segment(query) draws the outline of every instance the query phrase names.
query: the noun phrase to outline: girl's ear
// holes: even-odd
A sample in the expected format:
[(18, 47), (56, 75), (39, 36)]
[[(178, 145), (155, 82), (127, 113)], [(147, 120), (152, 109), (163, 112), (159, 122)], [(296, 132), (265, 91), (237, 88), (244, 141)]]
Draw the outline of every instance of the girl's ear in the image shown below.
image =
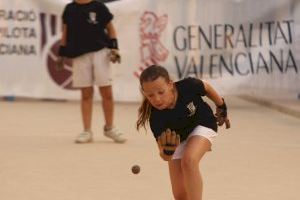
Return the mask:
[(173, 87), (175, 86), (175, 85), (174, 81), (170, 79), (169, 83), (168, 84)]
[(145, 97), (144, 91), (141, 85), (140, 87), (140, 91)]

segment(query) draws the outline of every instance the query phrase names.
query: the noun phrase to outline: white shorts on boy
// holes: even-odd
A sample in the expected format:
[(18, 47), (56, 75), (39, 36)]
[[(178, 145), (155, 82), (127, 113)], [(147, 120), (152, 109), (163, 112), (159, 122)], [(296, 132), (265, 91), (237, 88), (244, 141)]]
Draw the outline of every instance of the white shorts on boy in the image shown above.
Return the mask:
[(89, 87), (95, 85), (100, 87), (113, 85), (112, 84), (112, 71), (110, 63), (109, 56), (110, 51), (107, 47), (98, 51), (84, 54), (73, 59), (73, 65), (72, 63), (73, 69), (73, 87), (80, 88), (85, 87)]

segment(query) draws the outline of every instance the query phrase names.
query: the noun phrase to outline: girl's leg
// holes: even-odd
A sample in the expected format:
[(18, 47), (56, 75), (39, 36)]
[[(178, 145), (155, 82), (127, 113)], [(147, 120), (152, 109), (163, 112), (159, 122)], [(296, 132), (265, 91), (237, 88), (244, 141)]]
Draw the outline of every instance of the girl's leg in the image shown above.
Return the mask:
[(173, 160), (168, 163), (169, 165), (169, 170), (171, 182), (172, 188), (173, 193), (175, 200), (188, 200), (187, 195), (184, 184), (183, 176), (181, 166), (181, 160), (179, 159), (175, 159), (177, 160)]
[(201, 136), (192, 136), (187, 142), (183, 156), (181, 160), (181, 165), (184, 183), (186, 190), (188, 198), (188, 200), (202, 200), (202, 180), (199, 168), (199, 164), (200, 160), (204, 155), (206, 152), (210, 150), (211, 146), (211, 144), (209, 140)]

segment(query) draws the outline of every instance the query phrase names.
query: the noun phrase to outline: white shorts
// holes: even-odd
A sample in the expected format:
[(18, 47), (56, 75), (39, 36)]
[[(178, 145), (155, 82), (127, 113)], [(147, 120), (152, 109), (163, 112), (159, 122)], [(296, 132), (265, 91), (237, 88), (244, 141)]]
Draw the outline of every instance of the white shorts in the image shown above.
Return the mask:
[(94, 85), (99, 86), (110, 86), (112, 83), (112, 70), (110, 65), (109, 56), (110, 51), (107, 47), (98, 51), (94, 52), (87, 53), (73, 59), (73, 87), (81, 88), (84, 87), (89, 87)]
[(181, 143), (177, 147), (172, 157), (172, 160), (179, 159), (181, 159), (183, 155), (187, 141), (192, 137), (195, 136), (202, 136), (209, 140), (211, 143), (212, 144), (214, 139), (218, 134), (218, 133), (211, 129), (200, 125), (196, 127), (195, 128), (189, 135), (186, 140)]

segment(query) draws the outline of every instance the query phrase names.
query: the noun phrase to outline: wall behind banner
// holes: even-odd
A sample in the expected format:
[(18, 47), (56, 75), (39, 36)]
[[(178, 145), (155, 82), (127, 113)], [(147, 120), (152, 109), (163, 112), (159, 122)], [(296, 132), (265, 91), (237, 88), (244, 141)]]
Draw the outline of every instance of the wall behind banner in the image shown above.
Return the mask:
[[(142, 70), (148, 66), (156, 63), (167, 67), (174, 79), (178, 80), (188, 76), (196, 76), (209, 81), (223, 94), (244, 94), (281, 99), (296, 99), (300, 91), (300, 1), (296, 0), (267, 0), (213, 0), (209, 1), (201, 0), (166, 0), (162, 1), (154, 0), (122, 0), (110, 2), (106, 4), (115, 16), (114, 23), (117, 29), (122, 57), (122, 64), (113, 65), (115, 74), (114, 89), (115, 98), (119, 101), (140, 101), (138, 77)], [(72, 89), (71, 63), (65, 66), (65, 70), (61, 72), (55, 71), (56, 53), (61, 32), (61, 14), (65, 4), (71, 1), (47, 0), (1, 0), (0, 7), (0, 96), (10, 95), (41, 98), (68, 99), (79, 99), (78, 91)]]

